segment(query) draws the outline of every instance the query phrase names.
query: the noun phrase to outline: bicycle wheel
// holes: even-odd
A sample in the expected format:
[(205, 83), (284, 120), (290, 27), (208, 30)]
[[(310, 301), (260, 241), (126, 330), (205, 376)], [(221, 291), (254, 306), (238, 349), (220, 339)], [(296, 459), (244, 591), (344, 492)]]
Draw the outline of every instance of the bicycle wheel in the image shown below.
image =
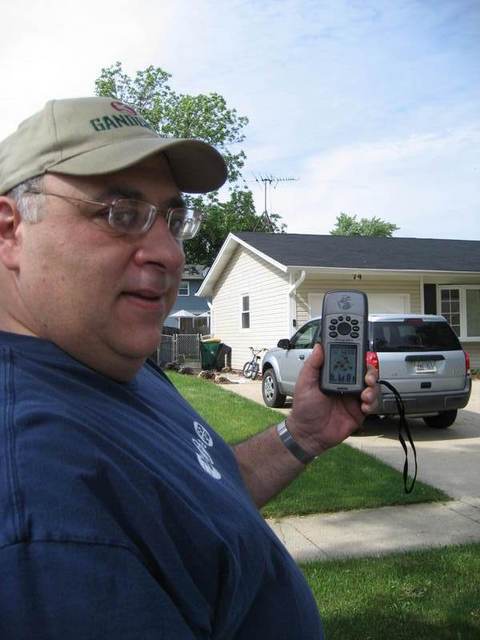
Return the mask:
[(243, 373), (244, 377), (249, 378), (251, 378), (254, 371), (254, 363), (250, 361), (249, 361), (244, 364), (243, 369)]
[(256, 363), (252, 363), (251, 378), (253, 380), (255, 380), (257, 377), (259, 373), (259, 366), (258, 362), (254, 362)]

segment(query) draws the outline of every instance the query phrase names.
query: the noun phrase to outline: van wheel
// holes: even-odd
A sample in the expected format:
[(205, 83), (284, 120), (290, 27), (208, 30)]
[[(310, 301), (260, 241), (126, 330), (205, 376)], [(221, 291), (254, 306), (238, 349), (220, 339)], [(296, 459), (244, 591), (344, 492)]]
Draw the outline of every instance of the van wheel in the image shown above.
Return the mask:
[(262, 386), (262, 393), (264, 402), (268, 407), (279, 408), (284, 407), (286, 396), (279, 391), (278, 383), (273, 369), (268, 369), (263, 373)]
[(435, 416), (425, 416), (423, 419), (429, 427), (440, 428), (446, 428), (450, 426), (455, 422), (457, 415), (457, 410), (451, 410), (447, 411), (444, 411)]

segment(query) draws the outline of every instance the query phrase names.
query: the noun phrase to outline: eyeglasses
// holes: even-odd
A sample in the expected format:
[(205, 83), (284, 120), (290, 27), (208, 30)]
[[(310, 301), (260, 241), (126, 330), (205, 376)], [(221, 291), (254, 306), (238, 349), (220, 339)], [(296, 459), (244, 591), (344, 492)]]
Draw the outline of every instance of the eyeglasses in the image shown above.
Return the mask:
[(29, 190), (25, 193), (57, 197), (69, 201), (101, 206), (102, 208), (97, 214), (104, 213), (109, 225), (115, 230), (119, 232), (134, 235), (144, 234), (150, 230), (159, 215), (164, 218), (172, 235), (178, 240), (188, 240), (195, 236), (200, 226), (203, 216), (202, 212), (192, 208), (184, 207), (169, 208), (165, 211), (159, 210), (155, 205), (139, 200), (124, 198), (117, 199), (110, 203), (101, 202), (73, 197), (44, 191)]

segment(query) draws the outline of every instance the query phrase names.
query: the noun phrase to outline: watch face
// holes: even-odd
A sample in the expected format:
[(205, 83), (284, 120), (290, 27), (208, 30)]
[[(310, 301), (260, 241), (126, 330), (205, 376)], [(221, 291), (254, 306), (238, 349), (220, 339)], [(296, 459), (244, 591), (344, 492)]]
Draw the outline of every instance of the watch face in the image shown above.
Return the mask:
[(357, 345), (347, 344), (332, 343), (330, 346), (329, 371), (329, 382), (332, 384), (356, 384), (357, 352)]

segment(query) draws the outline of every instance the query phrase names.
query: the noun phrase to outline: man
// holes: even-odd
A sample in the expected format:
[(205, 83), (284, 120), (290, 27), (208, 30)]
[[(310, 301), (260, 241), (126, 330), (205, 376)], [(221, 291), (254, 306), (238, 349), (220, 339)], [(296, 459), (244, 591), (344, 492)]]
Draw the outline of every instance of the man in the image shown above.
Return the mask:
[(260, 507), (298, 475), (312, 458), (346, 438), (376, 406), (375, 371), (368, 372), (361, 400), (332, 400), (322, 395), (317, 385), (323, 350), (316, 347), (299, 380), (287, 430), (272, 428), (231, 450), (189, 406), (160, 372), (144, 362), (160, 340), (162, 324), (175, 300), (184, 262), (182, 242), (195, 234), (201, 221), (198, 212), (186, 208), (180, 192), (204, 192), (221, 187), (226, 177), (225, 162), (215, 150), (202, 142), (160, 138), (132, 108), (109, 98), (86, 98), (50, 102), (0, 145), (0, 364), (2, 416), (0, 420), (0, 638), (5, 639), (58, 638), (187, 639), (320, 638), (322, 633), (315, 602), (299, 570), (258, 513)]

